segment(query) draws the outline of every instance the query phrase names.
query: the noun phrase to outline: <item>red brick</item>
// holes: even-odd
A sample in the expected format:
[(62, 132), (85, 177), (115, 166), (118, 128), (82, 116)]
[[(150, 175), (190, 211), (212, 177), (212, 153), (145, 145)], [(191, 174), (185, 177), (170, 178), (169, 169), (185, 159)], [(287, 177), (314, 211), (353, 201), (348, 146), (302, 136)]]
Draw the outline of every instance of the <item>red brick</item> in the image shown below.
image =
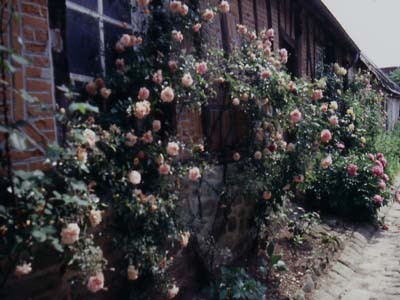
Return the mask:
[(39, 80), (34, 80), (28, 79), (27, 82), (27, 91), (51, 91), (52, 86), (50, 82)]
[(53, 130), (54, 128), (54, 120), (55, 119), (51, 118), (44, 119), (46, 118), (34, 121), (34, 123), (37, 128), (41, 130)]
[(41, 68), (33, 67), (27, 67), (25, 73), (27, 77), (38, 78), (40, 78), (42, 73), (42, 72)]
[(24, 27), (23, 30), (23, 35), (24, 41), (33, 41), (35, 39), (34, 34), (34, 30), (30, 29), (32, 28)]
[(31, 56), (30, 59), (32, 61), (33, 65), (41, 67), (49, 67), (50, 65), (50, 61), (48, 57), (42, 56)]
[(33, 17), (29, 15), (24, 15), (23, 14), (22, 19), (24, 26), (29, 26), (35, 29), (46, 30), (48, 30), (48, 27), (47, 20), (44, 18)]
[(45, 43), (49, 40), (48, 35), (48, 31), (46, 31), (36, 30), (35, 33), (35, 41)]
[(41, 16), (41, 11), (40, 6), (28, 3), (23, 3), (22, 6), (22, 12), (25, 13), (32, 15)]
[(31, 52), (38, 53), (45, 53), (47, 45), (42, 43), (25, 43), (25, 46), (26, 50)]
[(28, 159), (34, 157), (38, 157), (43, 156), (43, 153), (39, 150), (36, 149), (36, 150), (20, 152), (14, 151), (11, 153), (11, 157), (13, 160), (17, 160), (19, 161)]

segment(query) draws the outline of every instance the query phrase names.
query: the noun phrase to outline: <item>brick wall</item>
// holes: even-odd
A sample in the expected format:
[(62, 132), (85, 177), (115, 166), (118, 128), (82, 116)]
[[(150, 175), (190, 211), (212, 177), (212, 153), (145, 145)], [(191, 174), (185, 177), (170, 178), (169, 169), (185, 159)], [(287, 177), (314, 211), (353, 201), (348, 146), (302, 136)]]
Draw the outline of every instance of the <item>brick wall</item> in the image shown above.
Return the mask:
[[(10, 122), (13, 123), (23, 119), (27, 122), (22, 131), (27, 140), (28, 147), (26, 151), (22, 152), (12, 151), (13, 166), (17, 168), (30, 169), (43, 168), (42, 162), (45, 151), (46, 145), (54, 141), (56, 136), (56, 129), (54, 115), (55, 102), (54, 97), (53, 74), (49, 36), (49, 28), (47, 0), (19, 0), (12, 2), (13, 9), (20, 14), (20, 18), (14, 20), (8, 25), (5, 37), (6, 45), (13, 48), (21, 55), (28, 59), (30, 63), (29, 65), (19, 66), (18, 70), (9, 79), (13, 88), (19, 90), (23, 89), (28, 92), (31, 96), (37, 97), (38, 102), (34, 103), (28, 103), (15, 93), (7, 95)], [(20, 36), (23, 41), (22, 45), (17, 41)]]

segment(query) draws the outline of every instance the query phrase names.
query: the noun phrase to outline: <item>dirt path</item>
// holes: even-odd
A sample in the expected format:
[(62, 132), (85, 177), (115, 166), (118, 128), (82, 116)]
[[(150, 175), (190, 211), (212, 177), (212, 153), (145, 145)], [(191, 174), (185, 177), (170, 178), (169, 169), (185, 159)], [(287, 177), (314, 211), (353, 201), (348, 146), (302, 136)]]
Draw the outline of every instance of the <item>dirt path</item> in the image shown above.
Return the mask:
[(326, 277), (322, 281), (320, 287), (314, 294), (312, 299), (317, 300), (400, 300), (400, 203), (395, 203), (386, 216), (386, 223), (390, 228), (386, 231), (378, 231), (369, 241), (360, 235), (357, 242), (344, 252), (336, 264)]

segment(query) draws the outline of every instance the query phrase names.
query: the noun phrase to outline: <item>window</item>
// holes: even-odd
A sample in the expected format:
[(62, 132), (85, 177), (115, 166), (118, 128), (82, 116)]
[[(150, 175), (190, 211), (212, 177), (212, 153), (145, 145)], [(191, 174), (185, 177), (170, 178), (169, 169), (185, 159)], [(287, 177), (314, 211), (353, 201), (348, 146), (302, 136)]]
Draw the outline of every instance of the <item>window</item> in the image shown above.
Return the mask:
[(69, 67), (70, 79), (76, 81), (84, 82), (89, 81), (94, 77), (100, 75), (105, 75), (107, 71), (113, 67), (116, 56), (114, 49), (115, 44), (122, 34), (127, 33), (141, 33), (145, 16), (142, 11), (138, 9), (134, 9), (136, 5), (132, 0), (66, 0), (66, 23), (67, 55)]

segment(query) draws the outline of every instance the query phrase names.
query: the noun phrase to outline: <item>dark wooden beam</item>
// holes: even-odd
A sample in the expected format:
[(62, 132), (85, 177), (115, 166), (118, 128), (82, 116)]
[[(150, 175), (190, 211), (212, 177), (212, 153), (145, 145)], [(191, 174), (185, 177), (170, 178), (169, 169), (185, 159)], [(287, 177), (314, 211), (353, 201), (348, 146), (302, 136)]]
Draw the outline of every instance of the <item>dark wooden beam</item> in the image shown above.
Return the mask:
[(267, 17), (267, 20), (268, 28), (272, 28), (272, 13), (271, 0), (266, 0)]
[(239, 19), (239, 23), (242, 24), (243, 24), (243, 18), (242, 5), (242, 1), (240, 0), (238, 0), (238, 5)]
[(258, 23), (257, 6), (257, 0), (253, 0), (253, 13), (254, 17), (255, 25), (256, 34), (258, 35), (259, 29)]

